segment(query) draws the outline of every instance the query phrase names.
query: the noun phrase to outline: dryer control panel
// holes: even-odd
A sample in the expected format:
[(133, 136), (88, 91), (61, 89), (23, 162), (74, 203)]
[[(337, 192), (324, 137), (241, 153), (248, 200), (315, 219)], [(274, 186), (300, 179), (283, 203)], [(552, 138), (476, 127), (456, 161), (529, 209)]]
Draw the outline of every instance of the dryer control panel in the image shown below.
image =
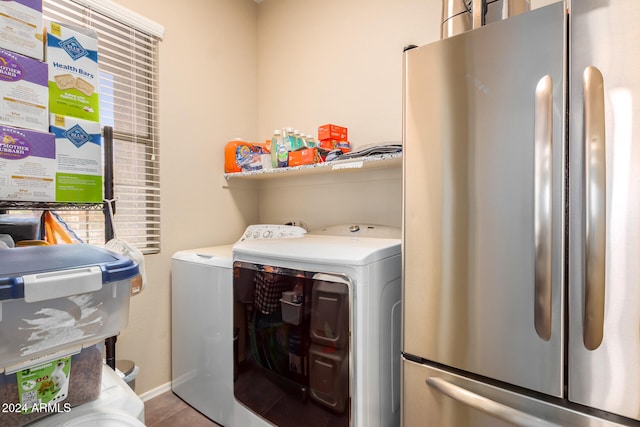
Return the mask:
[(307, 232), (304, 228), (297, 226), (289, 225), (267, 224), (257, 224), (248, 226), (239, 241), (266, 239), (277, 239), (296, 238), (303, 237)]

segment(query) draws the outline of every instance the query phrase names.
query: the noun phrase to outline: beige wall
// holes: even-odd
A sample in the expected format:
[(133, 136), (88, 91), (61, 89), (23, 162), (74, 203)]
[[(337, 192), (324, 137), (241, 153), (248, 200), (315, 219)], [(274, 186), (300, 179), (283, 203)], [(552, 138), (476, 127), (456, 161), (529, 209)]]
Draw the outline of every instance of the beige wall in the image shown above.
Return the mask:
[(333, 123), (348, 127), (350, 140), (354, 146), (401, 140), (402, 64), (403, 47), (410, 44), (423, 44), (438, 39), (442, 0), (321, 0), (265, 0), (258, 9), (259, 129), (261, 136), (269, 137), (273, 129), (291, 126), (315, 134), (319, 125)]
[(366, 222), (400, 226), (401, 220), (401, 168), (342, 174), (287, 178), (257, 183), (233, 183), (227, 187), (223, 175), (223, 146), (236, 136), (255, 141), (269, 138), (273, 129), (292, 125), (312, 134), (323, 123), (347, 125), (353, 146), (401, 141), (402, 89), (402, 48), (409, 44), (419, 45), (438, 39), (441, 0), (267, 0), (258, 5), (252, 0), (184, 0), (179, 3), (150, 0), (115, 0), (121, 4), (165, 26), (166, 32), (160, 51), (161, 234), (161, 254), (145, 256), (149, 286), (131, 301), (129, 326), (118, 336), (117, 357), (134, 360), (141, 368), (135, 387), (140, 394), (169, 383), (171, 370), (170, 326), (171, 256), (177, 250), (234, 242), (248, 223), (302, 220), (313, 228), (335, 223)]

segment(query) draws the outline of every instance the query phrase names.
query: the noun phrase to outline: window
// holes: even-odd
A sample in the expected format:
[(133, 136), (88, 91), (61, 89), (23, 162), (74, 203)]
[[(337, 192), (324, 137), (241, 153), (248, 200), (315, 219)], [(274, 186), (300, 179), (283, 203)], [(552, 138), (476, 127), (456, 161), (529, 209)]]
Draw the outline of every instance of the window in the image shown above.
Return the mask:
[[(98, 47), (100, 118), (101, 126), (113, 127), (113, 141), (114, 191), (116, 202), (115, 229), (118, 237), (134, 245), (146, 254), (160, 252), (160, 206), (158, 134), (158, 45), (163, 32), (162, 27), (108, 0), (44, 0), (44, 19), (94, 29), (98, 34)], [(57, 211), (71, 229), (86, 243), (103, 244), (105, 240), (104, 229), (104, 216), (100, 210)]]

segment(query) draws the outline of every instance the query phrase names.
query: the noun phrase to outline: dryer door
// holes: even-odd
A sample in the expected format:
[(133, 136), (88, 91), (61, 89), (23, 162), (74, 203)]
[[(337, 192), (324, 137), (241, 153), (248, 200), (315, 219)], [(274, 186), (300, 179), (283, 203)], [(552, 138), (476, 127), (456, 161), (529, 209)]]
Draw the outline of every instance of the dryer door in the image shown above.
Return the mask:
[(350, 415), (350, 379), (349, 375), (350, 345), (350, 281), (341, 275), (330, 275), (275, 266), (235, 261), (234, 266), (234, 328), (238, 334), (234, 356), (238, 367), (238, 375), (234, 385), (234, 397), (249, 410), (279, 426), (319, 425), (348, 426)]

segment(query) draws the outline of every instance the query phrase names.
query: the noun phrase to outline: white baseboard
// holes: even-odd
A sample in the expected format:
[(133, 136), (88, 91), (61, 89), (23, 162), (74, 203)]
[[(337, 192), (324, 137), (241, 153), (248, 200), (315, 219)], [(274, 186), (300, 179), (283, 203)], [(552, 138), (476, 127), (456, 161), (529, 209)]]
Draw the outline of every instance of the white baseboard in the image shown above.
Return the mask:
[(144, 402), (145, 402), (166, 392), (171, 390), (171, 382), (168, 382), (148, 391), (139, 395), (140, 399)]

